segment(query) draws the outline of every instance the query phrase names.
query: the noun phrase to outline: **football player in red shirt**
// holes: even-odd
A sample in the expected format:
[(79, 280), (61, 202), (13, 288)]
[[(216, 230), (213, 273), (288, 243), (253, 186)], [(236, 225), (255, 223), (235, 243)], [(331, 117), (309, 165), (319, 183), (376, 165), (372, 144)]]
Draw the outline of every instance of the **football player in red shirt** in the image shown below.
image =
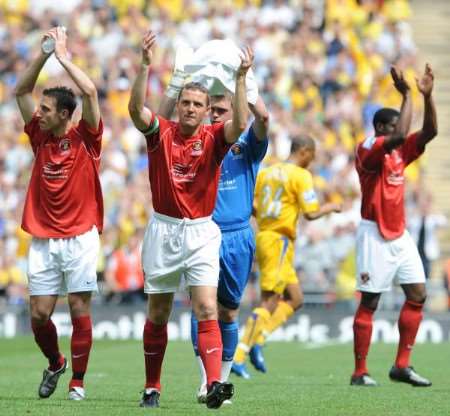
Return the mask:
[(71, 60), (67, 51), (65, 30), (60, 27), (51, 30), (44, 35), (42, 42), (49, 38), (53, 39), (55, 57), (82, 93), (82, 117), (78, 124), (72, 122), (72, 115), (76, 107), (75, 93), (69, 88), (62, 86), (44, 89), (37, 111), (31, 95), (41, 69), (53, 51), (41, 51), (18, 81), (15, 91), (16, 98), (35, 157), (23, 213), (22, 228), (33, 236), (28, 257), (28, 273), (30, 298), (31, 325), (37, 343), (49, 362), (38, 391), (41, 398), (47, 398), (55, 391), (59, 377), (66, 371), (67, 361), (59, 349), (56, 329), (51, 319), (58, 296), (67, 292), (73, 328), (71, 343), (71, 356), (73, 375), (69, 385), (69, 399), (82, 400), (85, 396), (83, 382), (92, 343), (92, 325), (90, 315), (91, 292), (97, 290), (96, 266), (99, 247), (99, 233), (102, 229), (103, 215), (102, 195), (98, 173), (101, 148), (102, 126), (95, 84)]
[(172, 306), (174, 292), (178, 289), (182, 276), (190, 290), (193, 308), (198, 319), (198, 348), (206, 370), (208, 389), (206, 404), (208, 408), (216, 408), (233, 395), (233, 384), (220, 382), (221, 370), (222, 342), (217, 319), (217, 289), (219, 273), (219, 251), (221, 236), (218, 226), (212, 221), (222, 160), (232, 144), (236, 141), (247, 126), (248, 112), (245, 78), (253, 60), (252, 50), (244, 48), (241, 64), (237, 72), (233, 119), (225, 122), (208, 125), (201, 124), (209, 112), (209, 99), (207, 90), (198, 83), (188, 83), (181, 91), (176, 105), (180, 122), (167, 121), (144, 106), (149, 66), (152, 60), (152, 47), (155, 42), (155, 36), (150, 30), (143, 38), (142, 59), (136, 80), (133, 85), (129, 106), (130, 115), (135, 125), (146, 137), (149, 162), (149, 175), (153, 205), (155, 212), (147, 228), (143, 243), (142, 258), (145, 277), (145, 292), (149, 294), (148, 315), (143, 335), (146, 375), (145, 389), (140, 406), (145, 407), (159, 407), (161, 367), (167, 343), (167, 324)]
[(417, 87), (424, 99), (424, 117), (422, 129), (408, 136), (412, 113), (412, 108), (410, 88), (401, 73), (392, 68), (391, 72), (395, 87), (403, 99), (400, 112), (387, 108), (380, 109), (374, 116), (375, 136), (367, 139), (358, 145), (356, 152), (356, 168), (360, 179), (362, 195), (361, 223), (358, 229), (356, 242), (357, 252), (357, 288), (361, 293), (361, 302), (354, 318), (354, 345), (355, 369), (351, 379), (351, 385), (366, 386), (376, 386), (376, 382), (368, 373), (366, 361), (371, 339), (373, 315), (376, 309), (382, 292), (390, 290), (392, 281), (395, 277), (405, 293), (406, 299), (400, 314), (398, 323), (400, 338), (396, 360), (389, 373), (391, 380), (424, 387), (431, 386), (431, 382), (418, 374), (409, 364), (410, 355), (422, 317), (422, 311), (426, 296), (424, 271), (417, 248), (405, 226), (404, 201), (404, 169), (424, 152), (426, 144), (437, 135), (437, 124), (436, 113), (432, 95), (434, 75), (431, 68), (427, 63), (424, 73), (417, 82)]

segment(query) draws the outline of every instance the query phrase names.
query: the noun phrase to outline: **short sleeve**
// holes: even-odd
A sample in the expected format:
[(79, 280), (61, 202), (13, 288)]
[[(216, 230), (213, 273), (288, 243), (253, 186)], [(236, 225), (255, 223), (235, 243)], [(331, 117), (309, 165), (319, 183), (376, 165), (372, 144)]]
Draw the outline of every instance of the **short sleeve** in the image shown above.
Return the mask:
[(313, 184), (313, 179), (311, 173), (308, 171), (304, 171), (302, 176), (299, 175), (297, 184), (298, 188), (297, 193), (299, 202), (299, 206), (303, 214), (304, 213), (309, 213), (317, 211), (320, 207), (317, 195), (314, 189)]
[(83, 141), (88, 149), (93, 153), (95, 157), (99, 157), (101, 153), (101, 146), (103, 130), (103, 123), (101, 118), (97, 129), (93, 128), (87, 124), (85, 120), (81, 119), (78, 124), (77, 129)]
[(39, 121), (38, 116), (37, 118), (34, 114), (32, 118), (24, 127), (24, 132), (28, 135), (32, 149), (34, 154), (36, 154), (38, 148), (43, 136), (39, 134), (41, 131), (38, 123)]
[(214, 138), (214, 153), (216, 162), (219, 166), (222, 163), (223, 159), (228, 151), (232, 145), (226, 142), (225, 137), (224, 123), (216, 123), (209, 126), (206, 126), (206, 128), (209, 128)]
[(422, 155), (425, 149), (425, 146), (420, 144), (418, 140), (419, 136), (419, 132), (416, 132), (409, 135), (404, 143), (401, 148), (402, 157), (404, 161), (406, 166), (414, 161)]
[(249, 150), (251, 157), (252, 161), (257, 162), (261, 162), (264, 158), (266, 154), (268, 146), (268, 138), (266, 137), (262, 140), (258, 140), (253, 129), (253, 123), (247, 133), (247, 142), (249, 146)]
[(373, 171), (378, 169), (382, 163), (384, 155), (387, 153), (384, 147), (385, 136), (379, 136), (377, 137), (372, 137), (368, 138), (358, 145), (356, 153), (356, 157), (357, 165), (364, 170), (369, 171)]
[(152, 112), (152, 117), (148, 127), (144, 130), (141, 130), (146, 139), (148, 151), (151, 152), (155, 150), (158, 146), (160, 141), (160, 125), (166, 120)]

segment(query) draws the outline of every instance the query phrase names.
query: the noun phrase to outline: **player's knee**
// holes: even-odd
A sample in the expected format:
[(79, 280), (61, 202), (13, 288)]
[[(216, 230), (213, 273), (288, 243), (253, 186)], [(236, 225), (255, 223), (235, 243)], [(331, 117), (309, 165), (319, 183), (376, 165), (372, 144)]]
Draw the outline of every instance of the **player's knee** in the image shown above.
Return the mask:
[(407, 298), (409, 300), (418, 303), (423, 304), (425, 303), (427, 296), (426, 292), (425, 291), (423, 292), (413, 293), (408, 295)]
[(33, 308), (33, 310), (31, 310), (31, 320), (32, 324), (37, 326), (41, 326), (45, 325), (50, 318), (50, 313), (46, 310), (42, 308), (36, 307), (38, 308)]
[(219, 315), (219, 319), (224, 322), (229, 322), (227, 323), (233, 322), (237, 319), (238, 313), (238, 309), (229, 309), (222, 306), (221, 306), (218, 313)]
[(163, 324), (167, 322), (171, 312), (171, 305), (159, 304), (157, 305), (152, 305), (149, 309), (149, 317), (152, 322), (159, 324)]
[(197, 303), (194, 307), (195, 314), (197, 317), (198, 321), (217, 319), (217, 304), (215, 300), (204, 300), (197, 302)]

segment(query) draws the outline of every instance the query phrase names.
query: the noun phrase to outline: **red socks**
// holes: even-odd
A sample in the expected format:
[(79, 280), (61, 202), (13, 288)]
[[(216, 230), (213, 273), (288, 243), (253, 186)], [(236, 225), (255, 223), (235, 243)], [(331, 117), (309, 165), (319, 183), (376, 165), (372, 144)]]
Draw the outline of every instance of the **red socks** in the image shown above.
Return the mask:
[(353, 327), (354, 337), (354, 347), (355, 367), (354, 376), (359, 376), (368, 373), (366, 362), (366, 357), (367, 357), (370, 345), (372, 333), (372, 324), (374, 311), (360, 304), (358, 309), (355, 315)]
[(58, 370), (62, 366), (63, 362), (63, 357), (59, 351), (58, 341), (56, 328), (50, 318), (43, 326), (38, 326), (32, 322), (31, 324), (32, 330), (34, 334), (35, 340), (42, 352), (49, 362), (49, 370), (54, 371)]
[(73, 374), (72, 379), (69, 384), (69, 388), (74, 387), (83, 387), (83, 379), (87, 368), (89, 356), (92, 344), (92, 324), (90, 316), (82, 316), (77, 318), (72, 319), (73, 330), (71, 340), (71, 358)]
[(410, 355), (423, 314), (422, 315), (423, 304), (407, 300), (406, 300), (401, 310), (398, 322), (400, 337), (395, 366), (399, 368), (405, 368), (409, 366), (409, 361)]
[(214, 381), (220, 381), (221, 373), (221, 368), (222, 352), (223, 348), (220, 329), (217, 320), (198, 321), (198, 351), (204, 365), (207, 377), (207, 383), (209, 387)]
[(162, 364), (167, 344), (167, 324), (160, 325), (152, 323), (151, 321), (147, 319), (144, 328), (143, 337), (144, 353), (145, 363), (146, 381), (145, 388), (153, 388), (161, 392), (161, 387), (160, 380)]

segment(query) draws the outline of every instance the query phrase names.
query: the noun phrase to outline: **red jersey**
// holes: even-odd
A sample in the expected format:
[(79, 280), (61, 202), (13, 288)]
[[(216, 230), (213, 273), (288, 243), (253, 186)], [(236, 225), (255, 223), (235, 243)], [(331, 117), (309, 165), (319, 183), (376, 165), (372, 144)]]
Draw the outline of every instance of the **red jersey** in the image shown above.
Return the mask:
[(403, 234), (405, 227), (404, 198), (404, 169), (422, 154), (424, 150), (417, 141), (419, 135), (415, 133), (408, 136), (404, 144), (394, 149), (389, 153), (383, 147), (385, 136), (372, 137), (359, 144), (356, 151), (356, 167), (360, 180), (362, 195), (361, 218), (376, 222), (380, 233), (386, 240), (396, 239)]
[(61, 137), (56, 137), (49, 132), (41, 131), (38, 122), (38, 118), (34, 116), (30, 122), (26, 124), (24, 129), (29, 137), (35, 158), (25, 203), (22, 221), (22, 228), (33, 236), (41, 238), (66, 238), (76, 236), (88, 231), (95, 225), (101, 233), (103, 225), (103, 203), (99, 175), (99, 169), (103, 126), (100, 120), (98, 131), (92, 129), (82, 120)]
[(179, 123), (168, 121), (161, 117), (153, 115), (148, 132), (143, 132), (146, 137), (149, 163), (149, 176), (152, 194), (153, 205), (156, 212), (170, 217), (195, 219), (212, 215), (215, 205), (221, 163), (230, 146), (225, 140), (223, 122), (212, 125), (202, 125), (196, 135), (187, 137), (182, 135), (179, 128)]

